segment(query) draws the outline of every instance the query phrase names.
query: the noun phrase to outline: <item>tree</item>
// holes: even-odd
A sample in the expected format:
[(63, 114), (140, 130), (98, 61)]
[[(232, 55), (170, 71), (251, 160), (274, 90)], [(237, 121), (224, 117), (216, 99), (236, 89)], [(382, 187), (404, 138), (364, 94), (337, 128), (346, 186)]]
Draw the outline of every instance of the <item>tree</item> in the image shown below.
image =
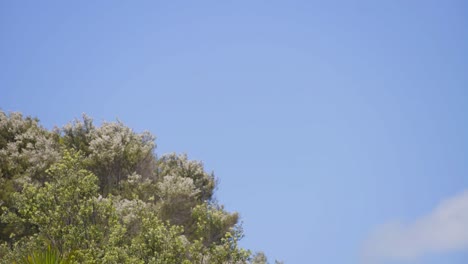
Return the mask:
[[(46, 177), (45, 170), (60, 158), (59, 146), (57, 141), (58, 135), (54, 132), (50, 132), (41, 127), (37, 118), (25, 117), (19, 113), (12, 113), (8, 115), (0, 110), (0, 215), (6, 212), (4, 208), (11, 208), (12, 204), (12, 195), (21, 190), (23, 184), (30, 182), (44, 182)], [(12, 243), (23, 236), (30, 235), (32, 227), (20, 222), (9, 224), (0, 221), (0, 241), (6, 241)], [(15, 237), (10, 235), (15, 233)]]
[(3, 216), (3, 220), (8, 223), (22, 222), (35, 227), (36, 233), (30, 237), (38, 246), (45, 241), (65, 256), (73, 252), (80, 258), (86, 259), (87, 254), (93, 256), (103, 253), (98, 251), (109, 244), (112, 233), (119, 224), (117, 216), (111, 200), (99, 196), (96, 176), (83, 168), (82, 159), (79, 153), (71, 153), (66, 150), (61, 161), (53, 165), (47, 171), (50, 180), (43, 184), (25, 183), (21, 192), (13, 194), (13, 206), (15, 213), (11, 212)]
[(8, 263), (34, 256), (56, 255), (73, 263), (227, 263), (260, 263), (258, 254), (252, 258), (250, 252), (240, 247), (238, 243), (243, 236), (237, 213), (228, 212), (212, 198), (216, 185), (215, 175), (206, 172), (201, 162), (189, 160), (186, 154), (179, 155), (174, 153), (156, 157), (154, 136), (147, 132), (137, 133), (120, 122), (105, 122), (100, 126), (95, 126), (91, 118), (85, 115), (60, 129), (49, 131), (40, 126), (37, 118), (24, 117), (18, 113), (6, 114), (0, 111), (0, 186), (1, 190), (0, 233), (0, 263)]
[(251, 263), (252, 264), (268, 264), (268, 261), (266, 255), (262, 252), (256, 252), (253, 256)]

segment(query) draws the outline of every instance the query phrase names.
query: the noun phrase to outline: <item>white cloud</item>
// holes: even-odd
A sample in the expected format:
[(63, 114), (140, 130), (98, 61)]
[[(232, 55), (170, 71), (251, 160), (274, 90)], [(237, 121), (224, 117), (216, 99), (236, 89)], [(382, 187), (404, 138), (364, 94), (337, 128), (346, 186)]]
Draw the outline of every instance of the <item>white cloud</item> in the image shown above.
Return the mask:
[(375, 264), (387, 260), (412, 260), (431, 253), (446, 253), (463, 250), (468, 250), (468, 189), (466, 191), (458, 195), (442, 201), (430, 214), (424, 216), (409, 224), (404, 224), (396, 222), (385, 224), (377, 228), (370, 236), (365, 243), (363, 249), (363, 263), (370, 264)]

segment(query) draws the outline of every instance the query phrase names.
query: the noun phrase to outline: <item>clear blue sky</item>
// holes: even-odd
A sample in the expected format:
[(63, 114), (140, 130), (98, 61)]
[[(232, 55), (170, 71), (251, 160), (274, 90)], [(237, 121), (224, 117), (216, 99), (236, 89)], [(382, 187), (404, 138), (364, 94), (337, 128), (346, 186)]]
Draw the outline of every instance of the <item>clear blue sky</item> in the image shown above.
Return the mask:
[[(228, 209), (241, 212), (246, 235), (242, 243), (247, 248), (264, 251), (271, 259), (278, 258), (289, 264), (298, 263), (338, 264), (359, 263), (363, 243), (377, 226), (396, 220), (410, 224), (431, 213), (440, 201), (457, 195), (468, 187), (468, 1), (430, 1), (97, 1), (7, 1), (0, 2), (0, 107), (6, 111), (18, 111), (38, 117), (46, 127), (61, 126), (85, 112), (98, 121), (119, 119), (137, 131), (149, 130), (157, 136), (157, 153), (186, 152), (190, 158), (204, 161), (207, 169), (214, 171), (221, 182), (216, 196)], [(394, 263), (459, 264), (468, 261), (468, 251), (456, 250), (448, 252), (426, 254), (415, 260)]]

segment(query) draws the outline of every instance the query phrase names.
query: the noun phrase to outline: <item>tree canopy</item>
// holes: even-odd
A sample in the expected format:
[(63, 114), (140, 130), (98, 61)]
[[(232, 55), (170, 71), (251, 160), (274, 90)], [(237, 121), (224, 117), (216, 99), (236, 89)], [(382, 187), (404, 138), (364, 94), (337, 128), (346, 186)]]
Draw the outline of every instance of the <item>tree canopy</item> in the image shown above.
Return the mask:
[(252, 254), (238, 245), (243, 235), (237, 212), (227, 212), (213, 197), (216, 184), (215, 174), (206, 172), (202, 163), (190, 159), (184, 154), (155, 155), (155, 137), (148, 132), (138, 133), (120, 122), (105, 122), (97, 127), (86, 114), (61, 128), (48, 130), (41, 126), (37, 118), (26, 117), (19, 113), (0, 113), (0, 263), (12, 263), (33, 258), (37, 252), (52, 253), (72, 263), (223, 263), (268, 263), (263, 253)]

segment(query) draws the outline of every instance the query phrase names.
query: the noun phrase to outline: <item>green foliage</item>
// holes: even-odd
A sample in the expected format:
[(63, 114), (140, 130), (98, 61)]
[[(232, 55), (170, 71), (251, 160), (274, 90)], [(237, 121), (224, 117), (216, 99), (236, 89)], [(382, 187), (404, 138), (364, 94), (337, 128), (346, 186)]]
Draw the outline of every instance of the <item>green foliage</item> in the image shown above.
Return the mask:
[(188, 242), (182, 234), (183, 229), (178, 226), (171, 226), (165, 224), (154, 215), (148, 214), (142, 214), (140, 220), (140, 232), (133, 239), (130, 248), (131, 254), (144, 261), (144, 263), (166, 264), (177, 263), (183, 263), (186, 258), (186, 251), (185, 247)]
[(14, 194), (13, 205), (15, 211), (4, 215), (3, 220), (7, 223), (21, 222), (37, 228), (37, 234), (33, 237), (37, 240), (48, 242), (62, 254), (67, 255), (71, 252), (75, 252), (78, 257), (83, 259), (101, 254), (99, 250), (108, 243), (113, 230), (118, 224), (118, 218), (111, 200), (100, 197), (98, 193), (97, 177), (83, 168), (82, 158), (79, 154), (65, 151), (61, 161), (55, 164), (48, 170), (49, 180), (43, 184), (31, 183), (25, 183), (21, 192)]
[(237, 231), (236, 229), (233, 229), (238, 220), (238, 213), (231, 214), (223, 210), (223, 208), (219, 206), (215, 206), (210, 204), (205, 203), (196, 206), (192, 211), (192, 215), (195, 231), (191, 234), (197, 239), (201, 239), (205, 245), (215, 244), (219, 244), (222, 240), (225, 235), (230, 232)]
[(66, 264), (71, 263), (71, 259), (69, 258), (63, 258), (58, 251), (59, 250), (54, 249), (49, 246), (46, 251), (36, 251), (26, 257), (21, 261), (14, 263), (21, 264)]
[(250, 251), (240, 248), (238, 242), (243, 236), (237, 213), (229, 213), (212, 198), (216, 183), (214, 174), (205, 172), (202, 162), (188, 160), (187, 155), (167, 154), (158, 158), (154, 153), (155, 148), (154, 137), (147, 132), (136, 133), (121, 122), (105, 122), (99, 127), (94, 126), (91, 118), (84, 115), (82, 120), (76, 120), (63, 128), (49, 131), (40, 126), (38, 120), (15, 113), (8, 115), (0, 111), (0, 241), (0, 263), (62, 263), (66, 260), (72, 263), (201, 263), (251, 263)]
[[(6, 212), (3, 208), (11, 208), (12, 204), (13, 194), (21, 190), (22, 186), (25, 182), (29, 182), (36, 181), (43, 182), (46, 176), (45, 171), (48, 167), (59, 159), (60, 155), (55, 133), (46, 130), (40, 126), (36, 118), (26, 117), (19, 113), (12, 113), (8, 115), (0, 110), (0, 215)], [(0, 241), (6, 241), (13, 242), (22, 237), (30, 235), (30, 231), (32, 227), (21, 223), (9, 224), (0, 221)], [(15, 233), (15, 236), (10, 236), (11, 233)]]

